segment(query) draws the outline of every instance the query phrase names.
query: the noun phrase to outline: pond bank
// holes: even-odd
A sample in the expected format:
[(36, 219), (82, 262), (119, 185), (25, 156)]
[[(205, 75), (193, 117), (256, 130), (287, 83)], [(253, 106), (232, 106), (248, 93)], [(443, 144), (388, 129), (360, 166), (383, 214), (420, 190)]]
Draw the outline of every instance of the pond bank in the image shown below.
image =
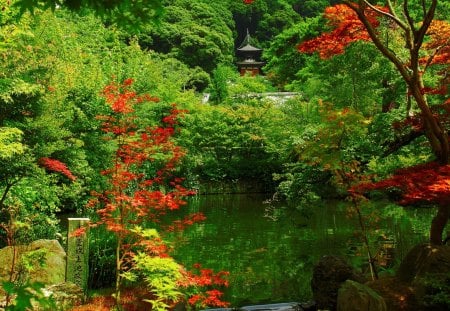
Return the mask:
[(265, 193), (272, 193), (275, 191), (273, 185), (268, 183), (264, 183), (257, 180), (239, 180), (223, 181), (213, 181), (201, 182), (195, 187), (199, 195), (214, 195), (237, 194), (242, 194)]

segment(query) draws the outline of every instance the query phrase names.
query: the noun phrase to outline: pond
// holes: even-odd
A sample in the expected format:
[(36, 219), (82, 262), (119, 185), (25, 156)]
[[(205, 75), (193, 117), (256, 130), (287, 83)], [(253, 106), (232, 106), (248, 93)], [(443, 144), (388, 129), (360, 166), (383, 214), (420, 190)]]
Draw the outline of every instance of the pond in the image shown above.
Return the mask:
[[(344, 202), (325, 202), (301, 211), (293, 211), (280, 204), (275, 206), (262, 203), (267, 199), (264, 195), (252, 194), (236, 194), (232, 195), (208, 195), (191, 198), (186, 212), (202, 212), (207, 217), (206, 221), (189, 228), (175, 238), (176, 252), (173, 256), (187, 267), (200, 262), (204, 268), (210, 268), (216, 271), (229, 271), (230, 286), (225, 291), (226, 300), (237, 306), (252, 304), (310, 300), (312, 296), (310, 286), (313, 265), (323, 256), (329, 254), (343, 256), (354, 265), (367, 272), (367, 256), (358, 254), (368, 254), (360, 242), (357, 218), (350, 217)], [(401, 259), (412, 245), (427, 239), (429, 225), (434, 210), (414, 210), (408, 211), (382, 203), (383, 213), (390, 221), (378, 221), (376, 227), (367, 228), (372, 241), (384, 240), (395, 245), (395, 256), (393, 264)], [(373, 242), (373, 253), (380, 252), (382, 244)], [(384, 269), (387, 274), (393, 269), (388, 265)]]

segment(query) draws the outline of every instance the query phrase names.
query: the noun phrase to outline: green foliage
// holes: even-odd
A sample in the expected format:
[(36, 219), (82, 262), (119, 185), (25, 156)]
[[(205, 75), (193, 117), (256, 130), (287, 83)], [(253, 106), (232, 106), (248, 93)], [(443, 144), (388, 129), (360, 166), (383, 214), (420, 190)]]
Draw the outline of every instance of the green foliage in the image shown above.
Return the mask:
[(235, 79), (231, 80), (227, 87), (227, 91), (229, 95), (229, 99), (227, 102), (231, 103), (235, 103), (242, 102), (239, 98), (244, 98), (243, 104), (245, 101), (245, 97), (247, 97), (248, 93), (261, 93), (275, 91), (275, 90), (268, 80), (261, 76), (256, 76), (246, 75), (244, 76), (235, 76)]
[(261, 47), (267, 47), (272, 39), (282, 31), (286, 29), (290, 29), (294, 24), (300, 20), (300, 17), (297, 13), (293, 8), (293, 6), (288, 3), (288, 1), (279, 0), (277, 1), (267, 1), (267, 8), (262, 14), (261, 20), (259, 21), (255, 35), (259, 42)]
[(231, 67), (221, 64), (219, 64), (216, 69), (212, 72), (212, 77), (211, 84), (209, 88), (209, 91), (211, 95), (211, 101), (214, 101), (218, 103), (224, 102), (229, 96), (228, 85), (232, 81), (237, 77), (237, 72), (235, 68)]
[(179, 300), (182, 295), (179, 289), (179, 284), (183, 277), (181, 271), (181, 267), (174, 259), (169, 257), (165, 258), (151, 256), (144, 253), (138, 253), (133, 258), (136, 264), (135, 266), (136, 270), (132, 274), (137, 274), (142, 277), (149, 291), (153, 294), (155, 298), (146, 300), (148, 302), (152, 304), (152, 309), (160, 311), (167, 310), (173, 302)]
[(195, 1), (183, 0), (172, 1), (165, 7), (166, 11), (159, 25), (147, 28), (145, 32), (138, 36), (140, 44), (144, 47), (166, 54), (179, 60), (186, 64), (192, 68), (198, 67), (202, 68), (205, 72), (210, 73), (220, 63), (231, 63), (234, 54), (233, 49), (232, 30), (233, 26), (231, 14), (221, 2), (210, 2), (199, 0)]
[(271, 40), (268, 48), (263, 51), (263, 57), (267, 62), (264, 69), (270, 81), (275, 84), (278, 88), (283, 89), (286, 84), (290, 84), (297, 79), (296, 76), (297, 72), (304, 67), (308, 56), (298, 53), (296, 46), (303, 38), (316, 36), (319, 32), (320, 26), (322, 19), (318, 18), (310, 18), (299, 22), (286, 29)]
[(279, 0), (256, 0), (250, 5), (243, 4), (243, 1), (228, 0), (228, 6), (233, 15), (238, 33), (236, 40), (237, 45), (241, 43), (246, 34), (246, 29), (248, 29), (252, 35), (254, 34), (255, 43), (254, 45), (265, 49), (270, 43), (271, 40), (282, 31), (290, 27), (301, 18), (295, 11), (291, 2), (293, 1)]
[[(272, 173), (278, 171), (289, 147), (289, 136), (295, 133), (296, 129), (289, 126), (291, 122), (287, 116), (270, 102), (260, 102), (255, 99), (249, 99), (241, 98), (240, 103), (232, 106), (226, 105), (211, 106), (207, 105), (199, 106), (192, 110), (183, 120), (184, 129), (179, 138), (179, 143), (188, 150), (184, 168), (187, 172), (188, 180), (218, 180), (257, 179), (266, 182), (270, 181)], [(251, 77), (243, 77), (249, 81), (253, 81)]]
[(302, 131), (293, 137), (290, 156), (284, 163), (284, 169), (282, 173), (276, 174), (275, 179), (279, 182), (278, 192), (290, 202), (301, 209), (309, 203), (316, 201), (321, 197), (333, 197), (345, 195), (348, 186), (342, 178), (346, 174), (354, 174), (361, 163), (366, 163), (378, 153), (377, 149), (367, 135), (370, 121), (361, 114), (351, 109), (336, 109), (330, 104), (320, 102), (315, 109), (311, 109), (308, 117), (303, 119)]
[(14, 270), (17, 271), (15, 275), (11, 275), (9, 281), (5, 281), (1, 283), (4, 291), (6, 292), (6, 306), (5, 310), (27, 310), (34, 309), (36, 304), (45, 309), (54, 309), (56, 306), (52, 298), (47, 296), (43, 290), (44, 284), (37, 282), (31, 282), (29, 279), (29, 273), (44, 266), (47, 253), (46, 249), (30, 250), (22, 255), (19, 262), (15, 264)]
[(296, 2), (294, 6), (297, 12), (301, 15), (307, 17), (311, 17), (319, 15), (321, 15), (326, 7), (337, 1), (323, 0), (305, 0), (303, 1), (294, 1)]
[(320, 99), (331, 102), (338, 108), (351, 107), (367, 116), (371, 116), (381, 111), (384, 105), (399, 106), (404, 103), (404, 96), (401, 95), (406, 92), (392, 66), (380, 56), (376, 48), (366, 43), (358, 42), (348, 47), (345, 54), (339, 55), (328, 60), (323, 60), (314, 54), (307, 59), (306, 66), (297, 72), (297, 78), (287, 88), (291, 90), (300, 90), (304, 92), (306, 97), (312, 100)]
[(16, 156), (24, 154), (25, 150), (25, 146), (21, 143), (23, 132), (16, 128), (0, 127), (0, 159), (3, 161), (9, 160)]
[(5, 310), (18, 311), (24, 311), (32, 309), (37, 305), (42, 308), (46, 310), (55, 310), (56, 306), (53, 300), (45, 295), (43, 289), (45, 285), (37, 282), (29, 283), (29, 282), (22, 284), (18, 285), (12, 282), (3, 282), (2, 284), (3, 288), (9, 296), (15, 296), (14, 300), (11, 305), (8, 305)]
[(436, 275), (431, 274), (418, 281), (424, 287), (425, 293), (423, 301), (423, 306), (428, 310), (447, 310), (450, 306), (450, 274)]
[(112, 23), (130, 32), (138, 31), (145, 24), (157, 22), (162, 14), (163, 10), (162, 0), (83, 0), (13, 0), (11, 5), (19, 9), (19, 15), (23, 15), (27, 11), (33, 14), (37, 11), (50, 9), (54, 11), (64, 7), (76, 12), (83, 13), (87, 10), (93, 12), (109, 23)]

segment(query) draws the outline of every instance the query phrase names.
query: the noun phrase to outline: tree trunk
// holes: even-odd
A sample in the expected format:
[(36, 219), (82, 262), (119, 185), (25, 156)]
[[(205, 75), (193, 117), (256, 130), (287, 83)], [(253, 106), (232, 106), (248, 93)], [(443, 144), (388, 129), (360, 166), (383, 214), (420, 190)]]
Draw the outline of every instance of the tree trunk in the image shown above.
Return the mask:
[(410, 88), (415, 99), (421, 111), (425, 129), (425, 133), (430, 143), (433, 152), (437, 160), (440, 164), (445, 165), (449, 163), (450, 149), (447, 131), (446, 131), (444, 127), (440, 121), (433, 113), (428, 105), (426, 97), (422, 92), (419, 84), (409, 84)]
[(443, 243), (443, 232), (449, 219), (450, 215), (450, 209), (448, 204), (443, 204), (439, 205), (438, 211), (436, 215), (433, 219), (431, 223), (430, 234), (430, 244), (435, 245), (442, 245)]

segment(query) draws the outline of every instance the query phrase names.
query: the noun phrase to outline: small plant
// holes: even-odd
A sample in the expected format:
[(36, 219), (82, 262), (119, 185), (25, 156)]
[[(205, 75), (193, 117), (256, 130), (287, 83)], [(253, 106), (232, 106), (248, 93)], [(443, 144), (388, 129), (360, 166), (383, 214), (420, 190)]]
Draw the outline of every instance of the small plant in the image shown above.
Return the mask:
[(42, 268), (45, 264), (45, 258), (47, 253), (45, 249), (40, 249), (28, 252), (21, 255), (20, 260), (16, 262), (17, 252), (16, 247), (12, 245), (13, 249), (13, 257), (9, 281), (2, 282), (2, 286), (6, 294), (6, 303), (5, 310), (29, 310), (33, 308), (33, 301), (41, 307), (45, 309), (55, 309), (54, 301), (49, 297), (46, 296), (43, 290), (44, 284), (37, 282), (31, 282), (29, 278), (29, 274), (36, 269)]

